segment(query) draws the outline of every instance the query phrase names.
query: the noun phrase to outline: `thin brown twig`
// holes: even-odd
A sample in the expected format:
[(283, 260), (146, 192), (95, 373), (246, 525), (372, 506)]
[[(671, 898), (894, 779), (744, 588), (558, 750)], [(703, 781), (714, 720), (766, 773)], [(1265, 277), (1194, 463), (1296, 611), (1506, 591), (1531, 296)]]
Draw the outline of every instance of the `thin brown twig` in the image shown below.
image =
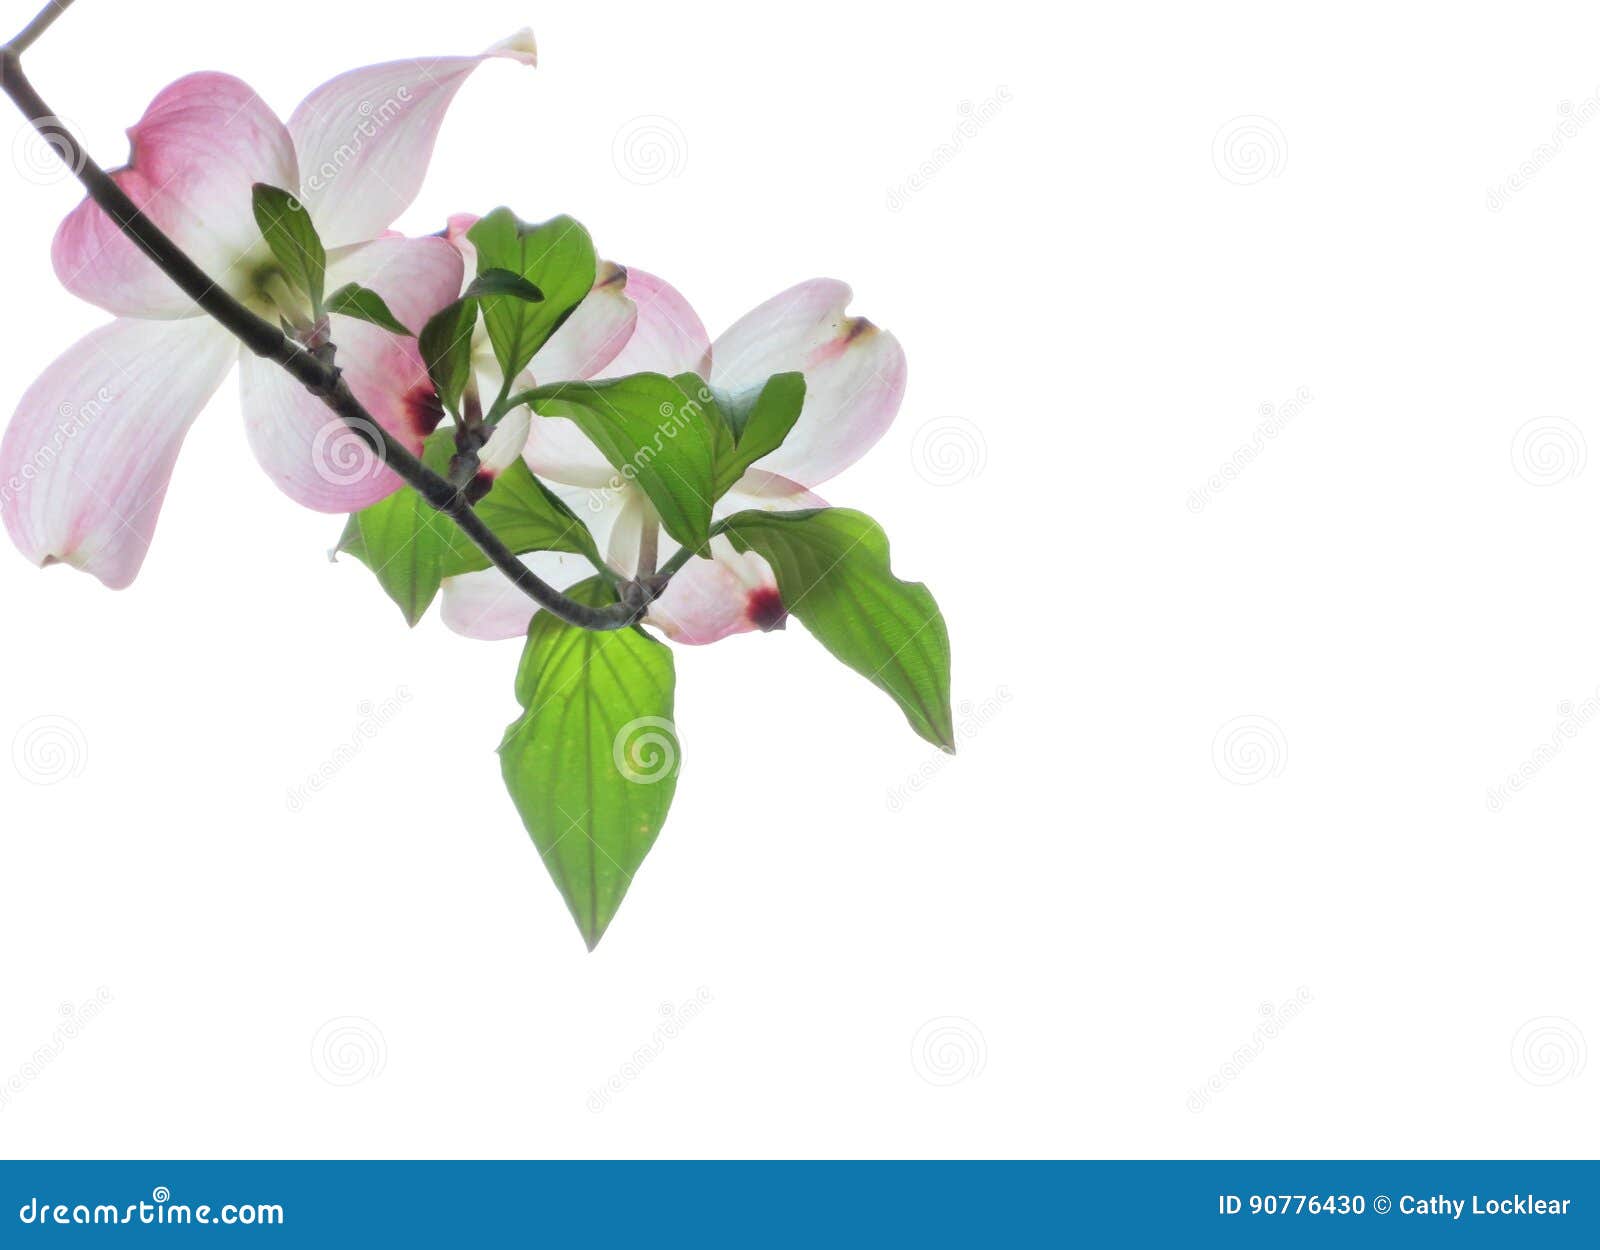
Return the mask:
[(48, 28), (71, 4), (74, 0), (51, 0), (19, 34), (13, 38), (7, 46), (19, 56), (39, 38)]
[(625, 597), (627, 601), (599, 608), (576, 602), (538, 577), (492, 532), (460, 489), (428, 468), (374, 418), (352, 392), (337, 366), (309, 351), (221, 288), (143, 212), (90, 156), (33, 87), (23, 72), (20, 57), (73, 1), (53, 0), (23, 30), (0, 49), (0, 87), (58, 154), (113, 223), (210, 316), (228, 330), (249, 350), (280, 365), (339, 417), (392, 470), (436, 510), (450, 517), (493, 564), (524, 594), (565, 622), (590, 630), (612, 630), (636, 624), (659, 589), (655, 587)]

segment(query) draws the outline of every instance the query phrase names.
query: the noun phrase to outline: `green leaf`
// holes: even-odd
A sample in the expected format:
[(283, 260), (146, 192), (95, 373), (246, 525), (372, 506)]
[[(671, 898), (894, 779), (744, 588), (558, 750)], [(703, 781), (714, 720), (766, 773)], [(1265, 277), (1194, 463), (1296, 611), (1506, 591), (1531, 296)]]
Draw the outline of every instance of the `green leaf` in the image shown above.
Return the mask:
[(540, 416), (571, 418), (625, 480), (636, 481), (652, 501), (668, 534), (682, 545), (702, 554), (708, 541), (715, 490), (716, 424), (705, 404), (686, 395), (676, 381), (661, 374), (645, 373), (597, 382), (556, 383), (521, 394), (514, 402), (528, 402)]
[(518, 294), (486, 294), (482, 296), (485, 324), (504, 377), (513, 379), (588, 294), (596, 281), (597, 261), (588, 232), (573, 218), (561, 216), (539, 225), (524, 224), (508, 208), (499, 208), (479, 220), (467, 233), (477, 252), (480, 277), (500, 269), (525, 279), (543, 295), (537, 302)]
[[(417, 624), (436, 596), (443, 578), (490, 567), (489, 561), (451, 519), (436, 512), (409, 485), (349, 518), (337, 549), (366, 563), (412, 627)], [(496, 479), (493, 489), (476, 506), (475, 511), (514, 554), (545, 550), (581, 555), (599, 567), (603, 563), (590, 532), (565, 504), (538, 481), (524, 463), (517, 461)], [(438, 473), (446, 474), (455, 448), (453, 427), (436, 431), (425, 443), (423, 460)]]
[[(507, 547), (517, 554), (533, 551), (565, 552), (586, 557), (598, 567), (604, 562), (587, 527), (562, 500), (534, 476), (526, 463), (518, 459), (496, 478), (491, 492), (477, 503), (475, 510)], [(490, 568), (489, 559), (453, 524), (442, 568), (444, 577)]]
[[(770, 376), (764, 384), (733, 394), (714, 392), (701, 382), (702, 394), (712, 393), (729, 434), (725, 446), (719, 450), (716, 472), (716, 495), (720, 499), (756, 461), (778, 449), (799, 418), (804, 403), (806, 388), (804, 376), (801, 372), (786, 372)], [(685, 376), (677, 379), (687, 392), (695, 393)]]
[(479, 273), (465, 291), (465, 296), (476, 297), (506, 295), (532, 302), (541, 302), (545, 298), (539, 288), (518, 274), (506, 269), (490, 268)]
[(825, 508), (788, 512), (745, 511), (730, 517), (717, 527), (740, 552), (755, 550), (773, 567), (785, 610), (798, 617), (834, 656), (888, 693), (899, 705), (916, 733), (953, 754), (955, 746), (950, 700), (950, 644), (944, 621), (931, 594), (923, 584), (900, 581), (890, 571), (888, 542), (881, 528), (866, 515), (849, 509)]
[(288, 191), (263, 183), (255, 183), (252, 189), (252, 205), (256, 221), (273, 255), (293, 287), (309, 297), (314, 313), (320, 316), (322, 311), (326, 264), (326, 254), (308, 212), (297, 198)]
[(472, 336), (476, 325), (478, 306), (474, 299), (462, 298), (448, 305), (430, 318), (418, 338), (418, 347), (441, 402), (451, 413), (459, 416), (460, 400), (471, 373)]
[(340, 553), (347, 554), (365, 564), (371, 564), (360, 535), (359, 514), (349, 514), (339, 541), (330, 558)]
[(350, 283), (339, 288), (327, 297), (325, 308), (328, 313), (336, 313), (365, 321), (402, 336), (411, 337), (413, 333), (392, 314), (383, 298), (376, 292), (357, 283)]
[[(516, 694), (525, 712), (508, 727), (499, 749), (505, 783), (525, 825), (591, 951), (598, 944), (665, 821), (676, 785), (680, 753), (674, 722), (674, 664), (669, 648), (636, 629), (595, 632), (570, 626), (546, 611), (533, 618), (516, 681)], [(601, 580), (592, 578), (567, 592), (583, 602), (598, 605), (616, 600)]]
[[(418, 623), (437, 594), (444, 572), (444, 558), (457, 529), (453, 521), (434, 510), (411, 487), (406, 487), (351, 516), (339, 549), (364, 562), (374, 573), (383, 589), (397, 605), (411, 627)], [(438, 473), (447, 472), (453, 449), (453, 435), (442, 430), (429, 438), (424, 448), (423, 461)]]

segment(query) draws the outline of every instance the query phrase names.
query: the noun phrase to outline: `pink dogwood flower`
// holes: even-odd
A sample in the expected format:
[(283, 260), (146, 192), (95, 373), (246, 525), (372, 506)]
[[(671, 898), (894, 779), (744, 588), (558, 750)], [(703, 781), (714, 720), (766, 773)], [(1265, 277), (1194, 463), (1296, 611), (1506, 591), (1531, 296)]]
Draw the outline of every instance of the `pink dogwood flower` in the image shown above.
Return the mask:
[[(700, 318), (677, 289), (641, 269), (628, 268), (625, 289), (635, 311), (633, 333), (615, 355), (581, 361), (586, 372), (538, 377), (539, 382), (621, 376), (637, 372), (696, 373), (720, 390), (734, 393), (762, 385), (772, 374), (799, 369), (807, 384), (803, 411), (784, 444), (749, 470), (715, 508), (717, 518), (751, 508), (783, 510), (826, 506), (811, 490), (851, 465), (882, 437), (898, 411), (907, 379), (904, 353), (893, 335), (846, 311), (853, 294), (845, 283), (824, 278), (802, 283), (756, 307), (712, 342)], [(641, 537), (657, 520), (643, 490), (622, 477), (567, 419), (532, 417), (522, 451), (527, 463), (589, 526), (608, 564), (627, 577), (637, 568)], [(785, 611), (770, 565), (756, 553), (738, 553), (726, 538), (713, 538), (711, 558), (694, 557), (677, 573), (646, 619), (677, 643), (704, 644), (753, 629), (771, 629), (783, 623)], [(455, 631), (482, 640), (522, 636), (528, 628), (534, 606), (492, 569), (446, 579), (441, 617)], [(554, 586), (568, 586), (593, 572), (580, 556), (536, 552), (523, 559)], [(669, 556), (675, 546), (661, 533), (660, 556)]]
[[(611, 262), (600, 261), (591, 291), (533, 356), (514, 382), (513, 391), (525, 391), (539, 384), (586, 380), (599, 376), (635, 335), (637, 306), (625, 291), (626, 271)], [(491, 480), (517, 459), (527, 442), (532, 416), (527, 407), (519, 407), (502, 417), (479, 453), (480, 475)], [(470, 362), (479, 396), (497, 396), (504, 379), (486, 327), (481, 317), (474, 324)], [(480, 218), (472, 214), (456, 214), (449, 218), (445, 235), (460, 253), (463, 261), (463, 294), (477, 271), (477, 252), (467, 234)]]
[[(344, 513), (374, 503), (401, 485), (346, 426), (278, 366), (246, 352), (131, 243), (96, 204), (86, 200), (61, 223), (51, 251), (56, 273), (67, 289), (117, 316), (58, 356), (25, 393), (0, 444), (0, 516), (17, 548), (38, 564), (73, 564), (115, 589), (131, 584), (143, 563), (177, 456), (188, 429), (238, 360), (247, 439), (264, 469), (287, 495), (312, 509)], [(284, 124), (243, 81), (217, 72), (192, 73), (160, 91), (130, 134), (131, 159), (112, 176), (132, 200), (225, 290), (272, 322), (307, 319), (310, 310), (278, 271), (252, 212), (252, 186), (262, 182), (294, 192), (308, 211), (328, 252), (327, 290), (355, 281), (381, 295), (396, 318), (415, 332), (462, 287), (462, 258), (445, 238), (405, 238), (385, 232), (419, 191), (444, 115), (459, 88), (478, 65), (494, 57), (534, 65), (532, 33), (523, 31), (477, 55), (393, 62), (346, 72), (312, 91)], [(345, 379), (376, 420), (416, 451), (442, 415), (413, 340), (346, 316), (331, 314), (331, 335)]]

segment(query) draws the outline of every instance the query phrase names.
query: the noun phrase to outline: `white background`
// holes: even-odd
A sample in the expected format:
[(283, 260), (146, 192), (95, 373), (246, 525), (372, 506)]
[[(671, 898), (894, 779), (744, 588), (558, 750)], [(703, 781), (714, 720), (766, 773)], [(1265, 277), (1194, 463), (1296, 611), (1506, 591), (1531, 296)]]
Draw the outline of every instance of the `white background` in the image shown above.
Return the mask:
[[(610, 256), (674, 280), (716, 331), (763, 298), (811, 275), (851, 280), (859, 311), (899, 335), (912, 368), (901, 418), (871, 456), (822, 491), (883, 521), (901, 574), (929, 582), (950, 622), (963, 751), (947, 762), (911, 734), (890, 701), (829, 659), (801, 628), (677, 653), (684, 771), (667, 827), (598, 953), (588, 955), (498, 781), (517, 645), (463, 641), (431, 619), (411, 633), (358, 565), (325, 561), (339, 521), (295, 509), (253, 466), (230, 384), (190, 435), (143, 577), (126, 593), (0, 552), (0, 740), (54, 728), (67, 755), (0, 769), (0, 1152), (22, 1156), (631, 1156), (635, 1155), (1592, 1156), (1600, 1114), (1596, 883), (1600, 769), (1600, 524), (1599, 319), (1600, 15), (1584, 5), (1323, 8), (874, 4), (439, 4), (234, 6), (81, 1), (30, 58), (36, 84), (109, 165), (151, 95), (190, 69), (236, 72), (285, 115), (308, 88), (357, 62), (470, 50), (532, 22), (542, 68), (488, 65), (460, 92), (422, 197), (400, 224), (415, 233), (505, 201), (530, 220), (571, 211)], [(78, 194), (13, 151), (4, 179), (3, 407), (100, 313), (61, 292), (47, 263), (50, 232)], [(300, 812), (285, 800), (402, 687), (410, 699)], [(63, 1046), (51, 1034), (103, 987), (110, 1000)], [(650, 167), (625, 140), (642, 126), (665, 138), (665, 167)], [(1488, 792), (1533, 759), (1528, 782), (1491, 809)]]

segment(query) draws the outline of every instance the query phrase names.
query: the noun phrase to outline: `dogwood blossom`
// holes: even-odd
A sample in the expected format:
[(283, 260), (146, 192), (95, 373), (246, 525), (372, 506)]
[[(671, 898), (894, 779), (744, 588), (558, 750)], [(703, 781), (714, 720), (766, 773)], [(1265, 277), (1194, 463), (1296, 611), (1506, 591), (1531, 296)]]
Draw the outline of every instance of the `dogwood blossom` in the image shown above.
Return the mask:
[[(87, 199), (62, 222), (52, 248), (53, 267), (66, 288), (118, 318), (79, 340), (46, 368), (24, 395), (0, 443), (0, 516), (18, 549), (41, 566), (61, 561), (89, 572), (114, 589), (130, 585), (143, 563), (177, 456), (188, 429), (238, 360), (247, 438), (261, 465), (288, 496), (313, 509), (342, 513), (374, 503), (401, 485), (346, 426), (275, 364), (243, 351), (229, 332), (206, 315), (123, 234), (100, 207)], [(130, 134), (130, 162), (112, 175), (124, 192), (221, 287), (272, 322), (304, 323), (310, 308), (277, 267), (252, 210), (252, 187), (261, 182), (296, 193), (327, 248), (329, 289), (354, 281), (378, 293), (401, 323), (414, 330), (458, 294), (462, 280), (461, 255), (444, 237), (405, 238), (385, 232), (419, 191), (444, 114), (461, 85), (482, 62), (499, 57), (532, 66), (537, 58), (530, 31), (523, 31), (477, 55), (399, 61), (345, 72), (312, 91), (284, 124), (246, 83), (222, 73), (188, 74), (160, 92)], [(336, 360), (354, 394), (384, 427), (415, 451), (442, 415), (413, 340), (335, 312), (329, 319)]]
[[(735, 393), (761, 385), (773, 374), (796, 369), (806, 377), (805, 408), (782, 446), (754, 465), (716, 506), (717, 518), (750, 508), (786, 510), (826, 506), (812, 489), (849, 467), (883, 436), (898, 411), (907, 379), (904, 353), (893, 335), (847, 312), (853, 292), (842, 282), (820, 278), (795, 286), (751, 310), (712, 343), (699, 316), (675, 288), (652, 274), (629, 266), (623, 291), (633, 306), (633, 329), (618, 352), (562, 357), (560, 373), (532, 370), (540, 383), (651, 372), (696, 374), (722, 391)], [(609, 565), (626, 577), (636, 572), (642, 541), (658, 524), (644, 490), (623, 478), (570, 421), (535, 416), (498, 435), (497, 458), (504, 462), (514, 442), (522, 442), (524, 459), (590, 528)], [(677, 643), (708, 644), (739, 632), (780, 626), (786, 614), (771, 567), (755, 552), (739, 553), (720, 535), (711, 541), (712, 558), (691, 557), (651, 608), (647, 619)], [(445, 579), (443, 620), (455, 631), (481, 640), (518, 637), (526, 633), (535, 607), (492, 569)], [(541, 552), (523, 559), (551, 585), (568, 586), (593, 572), (580, 556)], [(662, 535), (661, 557), (675, 549)], [(574, 315), (575, 321), (596, 297), (591, 295)]]
[[(513, 390), (523, 391), (540, 384), (616, 375), (605, 371), (635, 335), (637, 319), (636, 303), (625, 291), (627, 272), (611, 262), (600, 262), (591, 291), (541, 347), (513, 383)], [(491, 480), (521, 455), (529, 434), (532, 413), (520, 406), (502, 417), (479, 455), (481, 473)], [(471, 366), (478, 395), (496, 396), (504, 381), (486, 326), (481, 319), (474, 322), (471, 350)], [(462, 255), (464, 272), (462, 294), (467, 290), (478, 267), (477, 253), (467, 233), (480, 218), (471, 214), (454, 214), (449, 218), (445, 236)]]

